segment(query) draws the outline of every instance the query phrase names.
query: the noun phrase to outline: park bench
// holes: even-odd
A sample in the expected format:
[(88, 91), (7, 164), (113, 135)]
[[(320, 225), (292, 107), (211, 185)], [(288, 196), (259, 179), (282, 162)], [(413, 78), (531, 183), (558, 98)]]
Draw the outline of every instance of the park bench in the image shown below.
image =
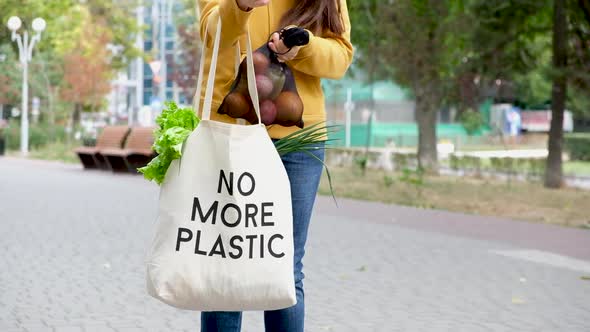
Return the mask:
[(100, 150), (101, 155), (104, 156), (109, 168), (114, 172), (137, 172), (137, 169), (144, 166), (155, 157), (155, 152), (151, 149), (154, 141), (153, 135), (154, 127), (133, 127), (128, 136), (124, 148), (112, 148)]
[(91, 147), (80, 147), (74, 150), (74, 151), (78, 156), (82, 164), (85, 169), (107, 168), (106, 160), (103, 157), (100, 152), (104, 149), (115, 148), (121, 148), (125, 139), (129, 132), (129, 126), (106, 126), (98, 138), (95, 146)]

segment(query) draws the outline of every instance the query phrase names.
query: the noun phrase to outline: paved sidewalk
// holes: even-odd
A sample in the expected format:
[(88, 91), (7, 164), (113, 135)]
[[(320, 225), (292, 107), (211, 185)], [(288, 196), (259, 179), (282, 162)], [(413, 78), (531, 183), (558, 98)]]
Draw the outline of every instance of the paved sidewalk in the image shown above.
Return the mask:
[[(307, 332), (414, 331), (590, 331), (590, 282), (580, 277), (590, 275), (590, 230), (564, 228), (449, 213), (342, 200), (338, 209), (326, 198), (320, 198), (312, 224), (305, 263), (306, 280)], [(155, 220), (158, 188), (138, 176), (116, 175), (53, 163), (0, 158), (0, 331), (199, 331), (199, 313), (173, 309), (149, 297), (145, 291), (143, 259)], [(264, 331), (260, 312), (245, 313), (243, 332)]]

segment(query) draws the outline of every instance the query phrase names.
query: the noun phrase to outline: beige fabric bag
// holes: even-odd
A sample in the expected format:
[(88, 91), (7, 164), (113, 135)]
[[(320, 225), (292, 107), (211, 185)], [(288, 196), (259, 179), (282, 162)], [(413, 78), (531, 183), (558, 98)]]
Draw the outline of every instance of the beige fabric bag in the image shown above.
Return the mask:
[[(286, 171), (264, 125), (260, 124), (246, 126), (210, 121), (213, 87), (222, 22), (218, 22), (204, 102), (202, 120), (186, 141), (182, 158), (172, 163), (161, 186), (156, 233), (147, 259), (147, 288), (150, 295), (174, 307), (203, 311), (272, 310), (289, 307), (296, 303), (293, 270), (293, 240), (290, 186)], [(259, 118), (258, 98), (255, 83), (249, 34), (247, 48), (249, 90)], [(200, 96), (203, 72), (203, 55), (198, 82), (197, 96)]]

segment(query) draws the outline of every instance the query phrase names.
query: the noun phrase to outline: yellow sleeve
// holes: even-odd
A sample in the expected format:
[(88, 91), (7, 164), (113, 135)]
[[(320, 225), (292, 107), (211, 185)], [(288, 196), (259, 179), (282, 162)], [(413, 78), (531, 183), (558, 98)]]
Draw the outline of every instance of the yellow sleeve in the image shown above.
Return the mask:
[(233, 46), (239, 39), (239, 37), (247, 32), (247, 24), (251, 11), (246, 12), (241, 10), (238, 6), (236, 0), (199, 0), (199, 9), (200, 17), (199, 19), (201, 40), (203, 40), (206, 28), (208, 24), (208, 39), (207, 46), (211, 46), (214, 38), (218, 20), (221, 17), (222, 26), (220, 48)]
[(345, 29), (344, 34), (339, 38), (322, 37), (314, 36), (310, 31), (310, 42), (301, 48), (295, 58), (287, 63), (296, 70), (312, 76), (323, 78), (338, 79), (343, 77), (352, 62), (353, 54), (353, 47), (350, 41), (351, 27), (347, 7), (346, 0), (341, 0), (341, 11), (342, 19)]

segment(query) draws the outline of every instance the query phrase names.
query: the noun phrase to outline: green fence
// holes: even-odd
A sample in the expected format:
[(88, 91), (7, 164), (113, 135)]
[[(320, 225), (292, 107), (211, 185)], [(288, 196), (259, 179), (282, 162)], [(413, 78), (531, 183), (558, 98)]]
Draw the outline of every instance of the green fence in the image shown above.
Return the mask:
[[(394, 142), (397, 147), (413, 147), (417, 146), (418, 140), (418, 129), (416, 123), (373, 123), (371, 133), (371, 146), (376, 147), (383, 147), (389, 142)], [(461, 124), (437, 124), (437, 136), (438, 140), (445, 139), (455, 143), (457, 146), (459, 142), (477, 142), (483, 140), (483, 135), (486, 131), (482, 131), (473, 136), (469, 137)], [(358, 147), (366, 146), (367, 140), (368, 128), (367, 124), (351, 124), (351, 147)], [(345, 129), (343, 125), (341, 129), (330, 137), (338, 140), (334, 145), (341, 146), (345, 146)]]

